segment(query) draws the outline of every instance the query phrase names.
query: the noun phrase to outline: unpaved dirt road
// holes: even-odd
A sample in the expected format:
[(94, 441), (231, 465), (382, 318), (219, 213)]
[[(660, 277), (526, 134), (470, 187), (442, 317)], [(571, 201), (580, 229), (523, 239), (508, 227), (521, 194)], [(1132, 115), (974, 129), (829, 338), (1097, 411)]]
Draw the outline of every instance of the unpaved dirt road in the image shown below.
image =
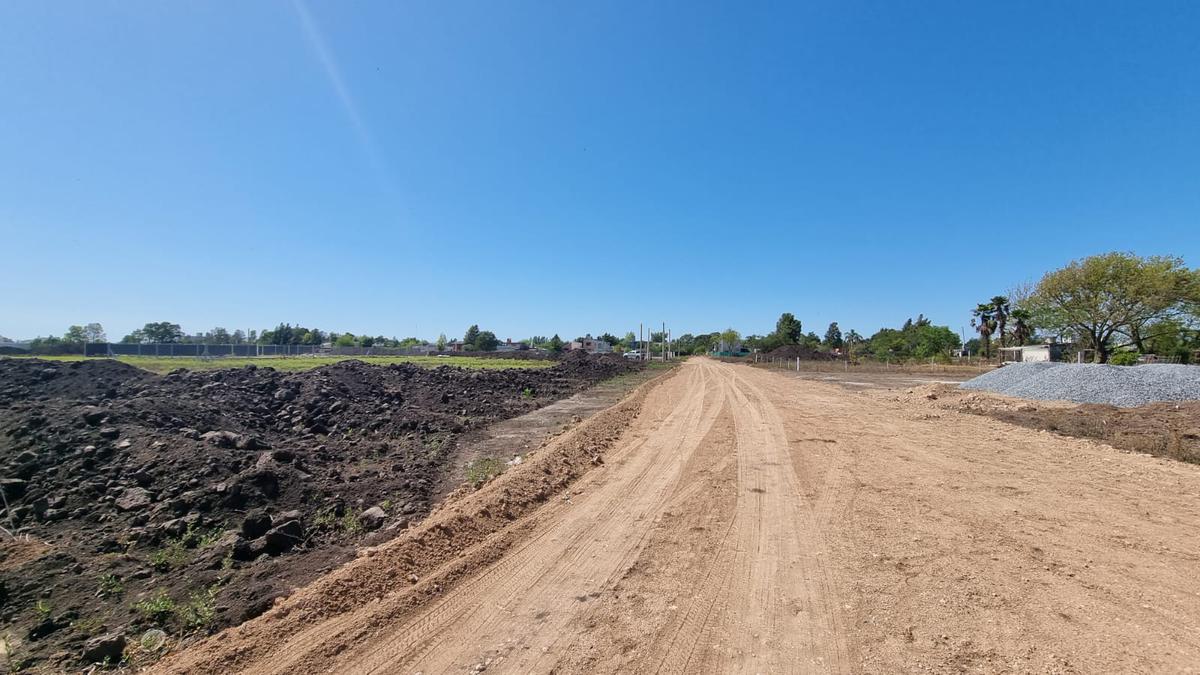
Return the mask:
[[(317, 620), (291, 621), (286, 610), (209, 640), (161, 665), (171, 671), (395, 673), (492, 672), (1197, 672), (1200, 648), (1200, 468), (927, 406), (735, 365), (694, 358), (646, 395), (639, 414), (609, 448), (602, 463), (519, 523), (512, 543), (470, 572), (421, 595), (396, 568), (395, 591), (351, 602)], [(308, 606), (331, 586), (299, 593), (296, 607)]]

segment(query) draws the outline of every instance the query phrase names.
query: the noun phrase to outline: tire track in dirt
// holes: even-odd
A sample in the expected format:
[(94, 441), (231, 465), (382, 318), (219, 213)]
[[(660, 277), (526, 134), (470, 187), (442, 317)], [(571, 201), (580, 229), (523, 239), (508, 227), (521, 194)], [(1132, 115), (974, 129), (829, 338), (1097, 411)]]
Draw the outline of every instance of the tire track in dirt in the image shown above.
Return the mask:
[[(650, 432), (621, 455), (605, 481), (576, 499), (543, 534), (511, 555), (503, 564), (486, 571), (412, 623), (398, 626), (394, 633), (375, 642), (387, 646), (351, 651), (342, 661), (344, 670), (363, 673), (405, 671), (439, 672), (468, 669), (475, 663), (505, 655), (508, 668), (542, 670), (538, 663), (558, 658), (552, 648), (561, 638), (563, 628), (577, 612), (575, 605), (587, 602), (635, 557), (642, 541), (686, 461), (716, 418), (708, 408), (710, 374), (690, 369), (680, 388), (682, 397), (661, 420), (647, 420)], [(513, 625), (521, 626), (522, 639), (511, 640)]]
[[(1200, 659), (1200, 594), (1192, 581), (1200, 551), (1192, 534), (1200, 528), (1200, 467), (1118, 452), (1099, 443), (1055, 437), (969, 415), (934, 410), (900, 396), (850, 393), (828, 385), (701, 359), (689, 361), (640, 402), (640, 413), (619, 437), (604, 434), (607, 464), (581, 475), (566, 494), (529, 511), (435, 570), (418, 584), (332, 606), (327, 596), (341, 587), (327, 583), (306, 596), (326, 613), (297, 630), (283, 610), (251, 625), (252, 639), (233, 631), (233, 646), (205, 645), (219, 655), (201, 663), (236, 664), (220, 672), (463, 672), (482, 662), (489, 672), (1189, 672)], [(289, 628), (279, 647), (263, 648), (264, 632), (281, 623)], [(467, 529), (481, 513), (474, 504), (447, 521)], [(544, 468), (568, 457), (556, 449), (538, 457)], [(398, 575), (408, 559), (388, 549)], [(239, 661), (240, 649), (258, 650)]]
[[(708, 672), (776, 672), (813, 671), (838, 672), (848, 670), (847, 656), (841, 632), (836, 590), (825, 570), (827, 558), (812, 507), (801, 504), (781, 417), (765, 394), (731, 369), (724, 369), (720, 374), (735, 412), (739, 474), (737, 512), (732, 530), (733, 557), (729, 582), (721, 586), (721, 597), (707, 613), (711, 620), (688, 658), (670, 657), (662, 670), (681, 672), (699, 669)], [(671, 660), (683, 665), (677, 669), (670, 666)]]

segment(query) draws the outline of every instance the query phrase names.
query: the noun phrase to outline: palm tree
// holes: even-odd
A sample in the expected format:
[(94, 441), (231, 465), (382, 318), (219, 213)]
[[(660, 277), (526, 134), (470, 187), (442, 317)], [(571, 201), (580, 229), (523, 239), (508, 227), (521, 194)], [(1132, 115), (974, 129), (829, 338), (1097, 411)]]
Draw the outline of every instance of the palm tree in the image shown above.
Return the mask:
[(995, 296), (989, 301), (993, 311), (992, 313), (998, 328), (1000, 344), (1002, 348), (1006, 346), (1006, 324), (1007, 320), (1010, 315), (1010, 303), (1008, 298), (1004, 296)]
[(977, 306), (973, 313), (976, 318), (971, 319), (971, 324), (977, 331), (980, 335), (983, 343), (984, 353), (985, 358), (990, 358), (990, 339), (997, 326), (997, 321), (993, 316), (994, 308), (991, 303), (982, 303)]
[(1031, 316), (1028, 310), (1017, 308), (1010, 311), (1010, 316), (1014, 321), (1013, 329), (1012, 333), (1017, 346), (1025, 345), (1032, 337), (1033, 332), (1030, 323)]

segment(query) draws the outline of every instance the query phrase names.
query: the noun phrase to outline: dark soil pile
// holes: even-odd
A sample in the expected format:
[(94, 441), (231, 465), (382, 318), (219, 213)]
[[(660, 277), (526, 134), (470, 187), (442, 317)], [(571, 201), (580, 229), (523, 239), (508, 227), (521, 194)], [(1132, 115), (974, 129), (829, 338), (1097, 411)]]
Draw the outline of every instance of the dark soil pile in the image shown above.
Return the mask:
[(799, 345), (784, 345), (766, 353), (765, 356), (769, 358), (787, 359), (816, 360), (832, 360), (837, 358), (833, 354), (826, 352), (822, 352), (806, 347)]
[(1097, 439), (1118, 448), (1200, 464), (1200, 402), (1157, 403), (1134, 408), (1119, 408), (1111, 405), (1085, 404), (1070, 408), (1041, 406), (1033, 404), (1022, 405), (1014, 409), (997, 409), (966, 406), (964, 410), (1034, 429), (1044, 430), (1070, 436)]
[(351, 360), (295, 374), (255, 367), (199, 372), (177, 371), (160, 377), (111, 360), (58, 363), (36, 360), (0, 360), (0, 487), (7, 503), (0, 524), (18, 537), (0, 541), (0, 612), (12, 660), (53, 670), (70, 669), (144, 647), (137, 639), (155, 628), (174, 636), (209, 632), (260, 615), (278, 598), (350, 558), (358, 545), (388, 538), (430, 512), (436, 484), (449, 473), (457, 444), (474, 429), (530, 411), (605, 379), (642, 367), (621, 358), (570, 354), (552, 368), (470, 371), (452, 367), (374, 366)]

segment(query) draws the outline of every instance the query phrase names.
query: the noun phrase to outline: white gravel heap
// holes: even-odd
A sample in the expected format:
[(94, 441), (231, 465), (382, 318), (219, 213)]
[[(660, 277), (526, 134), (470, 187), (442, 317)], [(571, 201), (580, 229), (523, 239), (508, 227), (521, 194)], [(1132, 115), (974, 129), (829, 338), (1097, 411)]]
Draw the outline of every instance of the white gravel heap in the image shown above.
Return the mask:
[(1135, 407), (1154, 402), (1200, 400), (1200, 366), (1168, 364), (1148, 364), (1136, 366), (1120, 366), (1088, 364), (1037, 363), (1018, 363), (1007, 365), (963, 383), (961, 387), (1038, 400), (1059, 400), (1086, 403), (1110, 404), (1121, 407)]

